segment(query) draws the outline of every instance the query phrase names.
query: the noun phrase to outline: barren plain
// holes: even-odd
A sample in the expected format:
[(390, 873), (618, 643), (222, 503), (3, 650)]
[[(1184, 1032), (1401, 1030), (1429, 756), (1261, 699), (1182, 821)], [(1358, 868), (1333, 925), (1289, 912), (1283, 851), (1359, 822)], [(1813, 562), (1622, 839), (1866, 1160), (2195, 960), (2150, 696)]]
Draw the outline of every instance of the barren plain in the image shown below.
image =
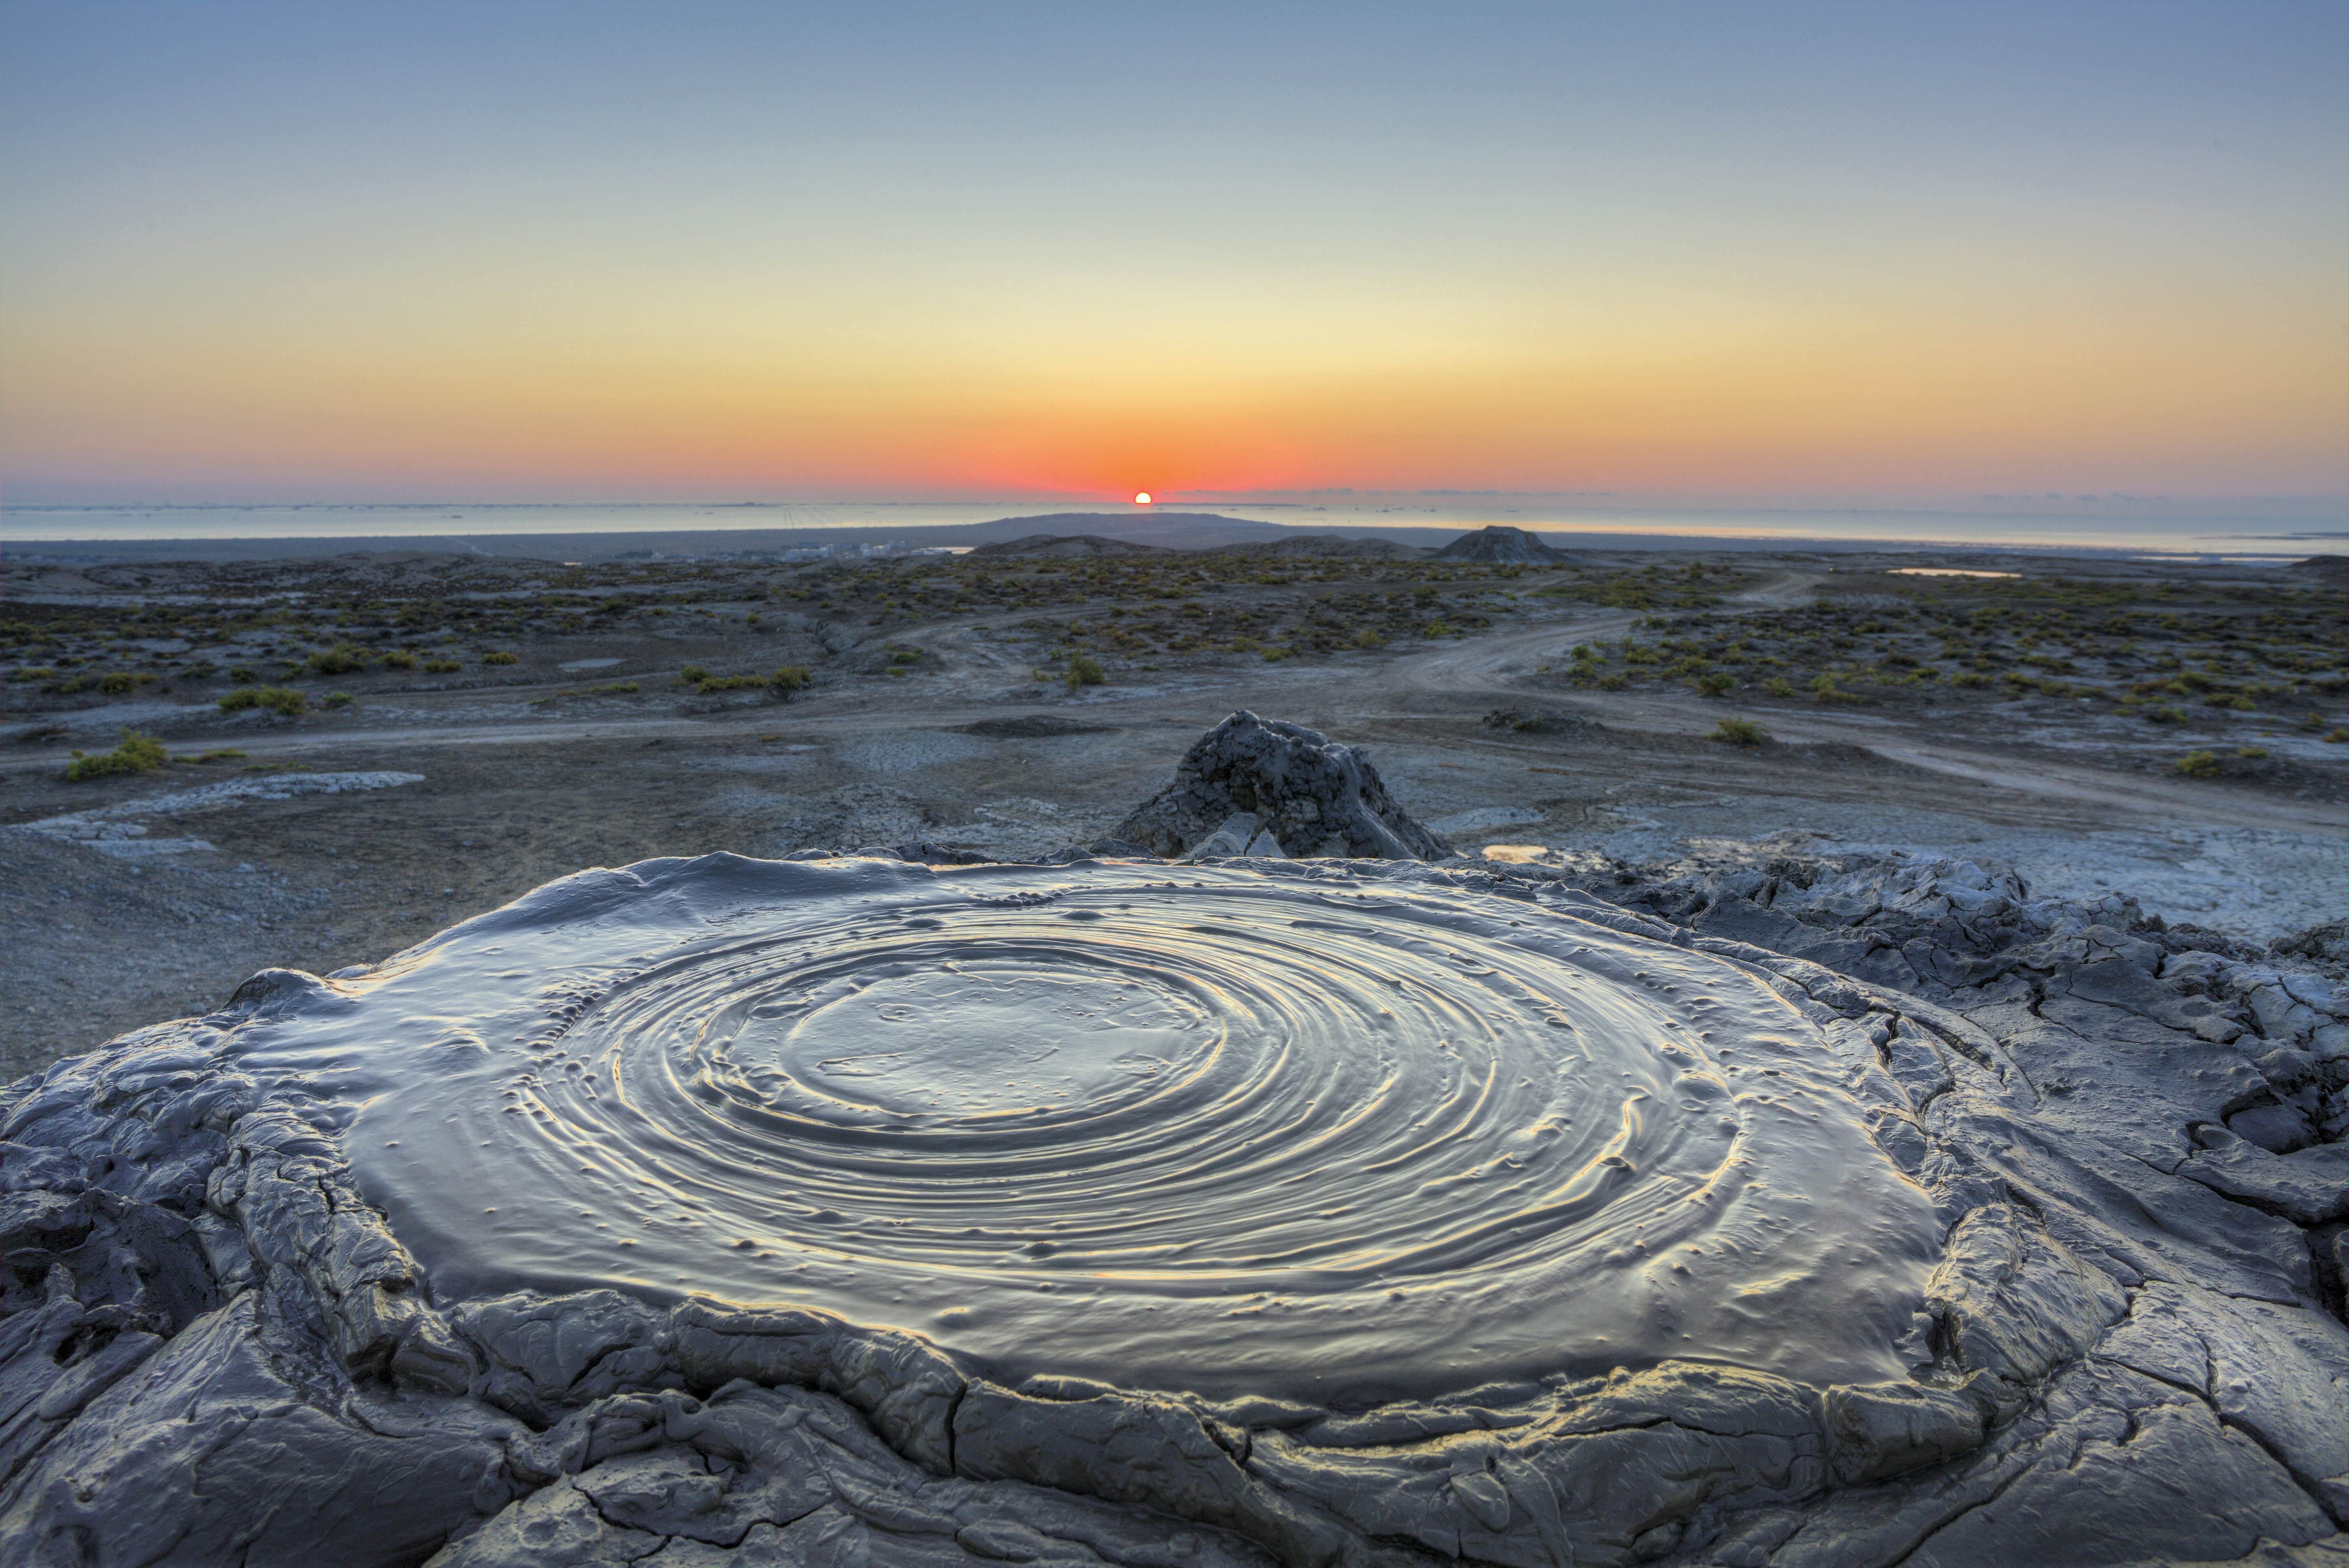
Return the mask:
[(417, 551), (295, 561), (8, 565), (0, 735), (1, 1079), (143, 1024), (207, 1010), (254, 971), (367, 964), (577, 868), (726, 849), (754, 856), (923, 842), (974, 857), (1023, 859), (1094, 841), (1163, 781), (1200, 730), (1243, 707), (1367, 746), (1403, 806), (1472, 857), (1657, 861), (1721, 840), (1780, 840), (1791, 850), (1908, 848), (2015, 870), (2040, 896), (2134, 895), (2147, 913), (2261, 945), (2342, 918), (2349, 766), (2349, 596), (2337, 557), (2286, 567), (1946, 552), (1574, 552), (1560, 560), (1451, 560), (1383, 542), (1309, 542), (1177, 552), (1055, 534), (1011, 547), (799, 563), (739, 559), (550, 562)]

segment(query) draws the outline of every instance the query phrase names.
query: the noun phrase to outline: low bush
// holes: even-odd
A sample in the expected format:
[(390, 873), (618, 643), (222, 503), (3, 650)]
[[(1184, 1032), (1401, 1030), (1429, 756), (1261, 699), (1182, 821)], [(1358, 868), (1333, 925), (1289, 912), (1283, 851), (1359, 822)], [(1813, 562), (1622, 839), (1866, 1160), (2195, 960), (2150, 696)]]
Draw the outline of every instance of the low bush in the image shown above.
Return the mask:
[(1764, 691), (1772, 697), (1793, 698), (1799, 695), (1797, 689), (1791, 681), (1782, 676), (1771, 676), (1764, 682)]
[(805, 665), (788, 665), (777, 668), (769, 678), (770, 686), (778, 697), (786, 698), (812, 686), (812, 674)]
[(2191, 752), (2173, 763), (2175, 770), (2189, 777), (2201, 779), (2217, 778), (2221, 770), (2221, 761), (2215, 752), (2205, 749)]
[(97, 688), (105, 696), (125, 696), (157, 682), (159, 677), (151, 674), (116, 671), (106, 673), (97, 678)]
[(1693, 683), (1695, 688), (1702, 695), (1709, 696), (1719, 696), (1728, 692), (1736, 684), (1733, 676), (1724, 672), (1713, 671), (1699, 676)]
[(396, 650), (378, 655), (378, 662), (388, 668), (415, 669), (419, 664), (418, 656), (412, 651)]
[(457, 673), (461, 669), (461, 665), (458, 661), (446, 659), (427, 660), (422, 666), (423, 672), (432, 674), (449, 674)]
[(305, 667), (313, 675), (343, 675), (363, 669), (367, 662), (366, 655), (355, 645), (347, 642), (340, 642), (327, 649), (313, 652), (306, 656)]
[(1737, 717), (1725, 717), (1718, 722), (1707, 738), (1715, 741), (1744, 748), (1755, 748), (1764, 744), (1770, 738), (1767, 731), (1753, 721)]
[(518, 656), (511, 652), (496, 651), (483, 655), (480, 661), (484, 665), (512, 665), (518, 663)]
[(352, 693), (346, 691), (336, 691), (326, 695), (322, 699), (322, 706), (331, 709), (349, 707), (354, 705), (356, 700)]
[(248, 666), (239, 666), (232, 667), (230, 674), (230, 679), (233, 684), (243, 686), (250, 685), (257, 681), (259, 677), (254, 670)]
[(680, 669), (678, 676), (678, 685), (698, 686), (709, 678), (709, 674), (705, 667), (698, 665), (688, 665)]
[(244, 686), (219, 698), (218, 706), (225, 713), (254, 708), (264, 708), (285, 717), (298, 717), (307, 709), (307, 699), (303, 693), (294, 688), (273, 686)]
[(1351, 638), (1352, 646), (1367, 650), (1385, 646), (1387, 638), (1375, 628), (1365, 627), (1356, 632)]
[(1082, 653), (1071, 653), (1069, 657), (1063, 682), (1071, 691), (1084, 686), (1100, 686), (1105, 683), (1105, 672), (1102, 665), (1095, 659)]
[(169, 759), (165, 745), (152, 737), (126, 727), (119, 731), (120, 740), (113, 750), (93, 756), (75, 749), (64, 775), (67, 782), (116, 774), (150, 771), (162, 768)]

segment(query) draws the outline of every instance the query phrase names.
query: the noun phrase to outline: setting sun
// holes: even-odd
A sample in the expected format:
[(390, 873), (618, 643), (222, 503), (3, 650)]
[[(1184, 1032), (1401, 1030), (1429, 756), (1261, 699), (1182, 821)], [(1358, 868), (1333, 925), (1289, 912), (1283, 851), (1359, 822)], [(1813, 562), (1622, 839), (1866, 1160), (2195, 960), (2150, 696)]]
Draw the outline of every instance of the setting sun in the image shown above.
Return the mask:
[(1135, 493), (1133, 500), (1135, 505), (1147, 505), (1151, 503), (1152, 498), (1148, 491)]

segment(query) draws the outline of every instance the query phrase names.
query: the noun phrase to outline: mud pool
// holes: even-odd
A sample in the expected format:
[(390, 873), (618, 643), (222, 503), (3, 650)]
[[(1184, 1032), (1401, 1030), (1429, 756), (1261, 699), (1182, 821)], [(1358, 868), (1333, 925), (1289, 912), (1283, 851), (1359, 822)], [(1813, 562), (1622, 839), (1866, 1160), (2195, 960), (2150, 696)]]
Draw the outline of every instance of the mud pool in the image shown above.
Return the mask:
[(1929, 1357), (1912, 1331), (1940, 1233), (1926, 1195), (1875, 1146), (1812, 1022), (1736, 964), (1444, 888), (1433, 896), (1338, 872), (1127, 866), (925, 868), (867, 860), (792, 864), (714, 856), (571, 877), (366, 975), (347, 976), (236, 1031), (240, 1067), (344, 1106), (341, 1139), (358, 1180), (443, 1297), (613, 1285), (640, 1296), (790, 1304), (919, 1331), (1008, 1375), (1039, 1371), (1214, 1395), (1430, 1397), (1499, 1378), (1698, 1358), (1822, 1383), (1898, 1377)]

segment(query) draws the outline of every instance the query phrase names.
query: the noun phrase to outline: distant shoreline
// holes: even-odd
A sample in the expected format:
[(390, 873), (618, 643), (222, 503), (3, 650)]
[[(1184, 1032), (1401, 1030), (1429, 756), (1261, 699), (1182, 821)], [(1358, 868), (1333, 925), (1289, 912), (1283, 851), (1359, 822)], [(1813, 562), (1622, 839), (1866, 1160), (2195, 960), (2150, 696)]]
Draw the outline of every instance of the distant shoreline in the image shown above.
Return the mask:
[[(694, 527), (295, 535), (19, 537), (14, 528), (0, 524), (0, 559), (14, 564), (98, 564), (133, 562), (305, 559), (360, 553), (456, 552), (519, 559), (605, 561), (633, 554), (662, 559), (762, 556), (818, 550), (953, 548), (1000, 542), (1039, 532), (1091, 533), (1181, 549), (1206, 550), (1294, 538), (1378, 539), (1417, 547), (1437, 547), (1480, 525), (1273, 523), (1213, 514), (1154, 511), (1009, 515), (979, 522), (862, 524), (791, 528)], [(1724, 552), (2127, 558), (2283, 564), (2316, 554), (2349, 554), (2349, 530), (2243, 534), (2213, 547), (2137, 539), (2127, 542), (1742, 533), (1719, 535), (1633, 529), (1588, 530), (1514, 522), (1557, 549), (1588, 552)]]

